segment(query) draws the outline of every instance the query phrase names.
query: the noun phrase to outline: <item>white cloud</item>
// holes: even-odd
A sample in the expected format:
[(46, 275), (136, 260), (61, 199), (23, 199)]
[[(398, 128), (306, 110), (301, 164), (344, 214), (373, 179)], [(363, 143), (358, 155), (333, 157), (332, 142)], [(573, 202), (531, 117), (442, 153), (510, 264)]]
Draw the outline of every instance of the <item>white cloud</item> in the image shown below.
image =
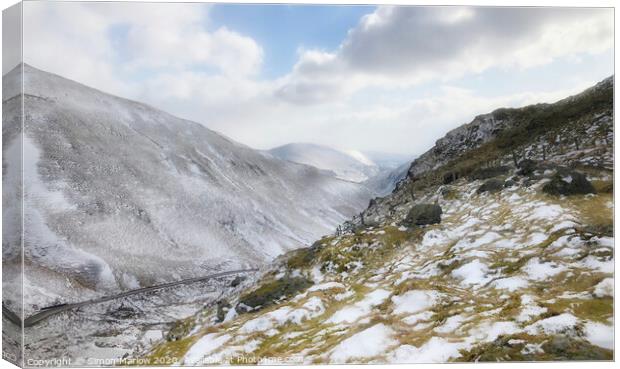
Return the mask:
[[(26, 2), (25, 6), (25, 61), (34, 66), (118, 95), (142, 101), (182, 117), (194, 120), (252, 147), (267, 148), (295, 141), (317, 142), (335, 147), (414, 154), (423, 152), (448, 130), (469, 121), (476, 115), (503, 106), (515, 106), (544, 101), (551, 102), (586, 87), (594, 74), (567, 76), (571, 90), (550, 88), (548, 93), (518, 93), (509, 88), (499, 95), (481, 96), (479, 91), (452, 87), (455, 78), (483, 72), (491, 68), (507, 68), (518, 73), (533, 67), (553, 63), (559, 58), (578, 58), (585, 54), (599, 53), (612, 47), (613, 11), (580, 9), (565, 13), (562, 9), (512, 9), (500, 11), (496, 8), (405, 8), (381, 7), (360, 21), (336, 50), (300, 49), (298, 61), (288, 75), (273, 81), (259, 78), (264, 49), (252, 38), (225, 27), (214, 29), (209, 22), (209, 7), (201, 4), (99, 3)], [(431, 87), (426, 92), (419, 82)]]
[(329, 54), (308, 50), (303, 55), (276, 95), (296, 103), (314, 103), (329, 100), (368, 86), (407, 86), (434, 79), (447, 80), (473, 73), (480, 73), (494, 67), (519, 69), (548, 64), (558, 58), (588, 53), (599, 53), (613, 48), (613, 9), (563, 8), (493, 8), (435, 7), (401, 7), (381, 6), (373, 13), (363, 17), (359, 24), (351, 31), (336, 52)]
[(27, 2), (24, 6), (24, 60), (32, 65), (107, 91), (125, 96), (135, 96), (142, 88), (135, 80), (135, 76), (146, 71), (149, 76), (197, 68), (208, 69), (214, 74), (241, 76), (252, 76), (259, 70), (263, 55), (262, 48), (252, 39), (223, 27), (210, 31), (206, 29), (209, 6), (202, 4), (146, 3), (117, 3)]
[(23, 6), (24, 16), (24, 61), (47, 71), (59, 74), (110, 92), (129, 94), (131, 89), (129, 85), (120, 78), (112, 61), (114, 57), (114, 50), (108, 38), (107, 27), (110, 22), (105, 15), (88, 7), (75, 3), (61, 3), (25, 2)]
[(129, 4), (130, 9), (120, 9), (116, 12), (122, 17), (132, 13), (139, 16), (121, 20), (129, 26), (127, 36), (127, 46), (131, 59), (131, 65), (134, 69), (149, 67), (183, 68), (206, 65), (214, 67), (226, 75), (251, 75), (257, 72), (262, 62), (263, 50), (254, 40), (223, 27), (211, 32), (205, 30), (205, 22), (207, 18), (208, 6), (200, 4), (183, 4), (165, 3), (147, 6), (137, 3)]

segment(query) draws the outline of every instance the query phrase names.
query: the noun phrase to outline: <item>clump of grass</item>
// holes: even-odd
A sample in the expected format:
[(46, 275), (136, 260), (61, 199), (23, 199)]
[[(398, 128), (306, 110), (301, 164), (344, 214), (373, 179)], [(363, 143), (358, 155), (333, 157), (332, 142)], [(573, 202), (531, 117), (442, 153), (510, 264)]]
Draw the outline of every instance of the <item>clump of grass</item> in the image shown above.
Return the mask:
[(613, 194), (614, 182), (613, 180), (593, 180), (591, 182), (596, 191), (596, 193), (601, 194)]
[(575, 315), (581, 318), (591, 320), (602, 322), (604, 323), (609, 321), (609, 319), (613, 317), (613, 298), (605, 297), (607, 298), (601, 298), (584, 300), (576, 304), (573, 309)]
[(183, 358), (189, 349), (198, 339), (196, 336), (190, 336), (174, 341), (170, 341), (164, 342), (156, 346), (147, 357), (146, 359), (150, 364), (148, 365), (164, 365), (168, 366), (174, 364)]

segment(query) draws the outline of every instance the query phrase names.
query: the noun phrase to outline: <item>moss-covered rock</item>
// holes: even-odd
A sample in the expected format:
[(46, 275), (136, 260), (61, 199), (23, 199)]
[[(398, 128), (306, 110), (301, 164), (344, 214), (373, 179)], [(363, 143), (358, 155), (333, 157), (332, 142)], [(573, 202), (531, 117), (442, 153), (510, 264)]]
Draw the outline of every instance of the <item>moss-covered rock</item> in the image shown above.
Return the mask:
[(495, 193), (501, 191), (504, 187), (504, 181), (497, 179), (493, 178), (495, 179), (490, 179), (486, 181), (478, 188), (477, 193), (486, 193), (484, 192)]
[(470, 176), (471, 180), (480, 180), (493, 178), (498, 176), (507, 174), (511, 168), (507, 166), (494, 166), (492, 167), (481, 168), (472, 172)]
[(318, 258), (318, 254), (322, 247), (321, 245), (321, 241), (316, 241), (312, 246), (291, 251), (286, 255), (286, 262), (287, 266), (290, 270), (307, 267), (314, 261)]
[(175, 341), (180, 340), (184, 338), (188, 335), (192, 328), (194, 324), (193, 319), (187, 319), (181, 320), (176, 322), (167, 334), (165, 339), (168, 341)]
[[(524, 334), (509, 335), (501, 336), (494, 341), (480, 344), (468, 350), (461, 351), (462, 356), (456, 361), (476, 362), (519, 361), (548, 361), (571, 360), (611, 360), (613, 357), (613, 351), (593, 345), (582, 339), (561, 335), (549, 337), (547, 336), (531, 336)], [(541, 350), (535, 351), (530, 351), (524, 350), (527, 344), (540, 344)]]
[(236, 309), (237, 313), (244, 313), (257, 310), (271, 305), (284, 298), (290, 297), (310, 287), (313, 283), (308, 279), (301, 277), (294, 277), (286, 276), (276, 280), (262, 284), (259, 288), (244, 295), (240, 299)]
[(571, 195), (596, 193), (594, 186), (589, 182), (584, 174), (576, 171), (563, 168), (560, 168), (552, 178), (550, 182), (546, 183), (543, 187), (543, 192), (552, 195)]
[(439, 205), (435, 204), (418, 204), (414, 205), (407, 215), (403, 223), (404, 225), (409, 226), (422, 225), (437, 224), (441, 222), (442, 209)]
[(613, 358), (613, 354), (611, 350), (606, 349), (593, 345), (586, 341), (564, 336), (556, 336), (543, 344), (542, 348), (545, 353), (551, 356), (551, 360), (610, 360)]

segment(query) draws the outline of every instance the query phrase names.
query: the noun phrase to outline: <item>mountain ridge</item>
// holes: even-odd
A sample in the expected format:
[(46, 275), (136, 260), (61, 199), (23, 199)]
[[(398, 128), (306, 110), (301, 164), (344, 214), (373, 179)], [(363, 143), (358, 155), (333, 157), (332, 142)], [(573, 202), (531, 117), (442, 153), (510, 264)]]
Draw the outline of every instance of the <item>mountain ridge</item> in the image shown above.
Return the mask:
[[(264, 263), (284, 251), (308, 245), (321, 235), (327, 233), (365, 206), (371, 194), (362, 186), (326, 176), (314, 168), (277, 159), (232, 140), (198, 123), (179, 118), (145, 104), (114, 96), (24, 64), (24, 140), (20, 140), (21, 99), (6, 99), (3, 103), (5, 113), (3, 177), (5, 181), (5, 240), (11, 240), (4, 250), (5, 260), (16, 260), (19, 253), (18, 227), (9, 220), (19, 218), (18, 193), (10, 190), (18, 187), (21, 168), (16, 164), (23, 148), (25, 156), (25, 251), (30, 279), (47, 293), (25, 296), (26, 306), (51, 304), (55, 299), (72, 301), (107, 290), (124, 289), (187, 277), (202, 275), (205, 271)], [(5, 91), (16, 93), (21, 85), (21, 66), (2, 78)], [(62, 285), (65, 276), (75, 284), (73, 289)]]
[[(453, 129), (437, 140), (434, 146), (411, 162), (406, 177), (398, 182), (390, 196), (375, 199), (363, 213), (367, 221), (376, 217), (378, 213), (387, 213), (387, 208), (393, 208), (398, 203), (407, 203), (409, 198), (420, 188), (433, 184), (447, 184), (461, 177), (470, 176), (474, 172), (485, 166), (518, 164), (521, 160), (529, 158), (542, 159), (543, 154), (551, 157), (554, 151), (563, 150), (572, 143), (588, 139), (581, 137), (590, 123), (573, 118), (573, 114), (591, 114), (592, 110), (604, 113), (609, 111), (609, 99), (613, 98), (614, 76), (612, 75), (579, 93), (559, 100), (554, 103), (542, 103), (529, 105), (519, 108), (498, 108), (489, 113), (477, 115), (472, 121)], [(358, 225), (362, 217), (355, 217), (351, 223)], [(610, 122), (606, 121), (601, 124), (607, 127)]]

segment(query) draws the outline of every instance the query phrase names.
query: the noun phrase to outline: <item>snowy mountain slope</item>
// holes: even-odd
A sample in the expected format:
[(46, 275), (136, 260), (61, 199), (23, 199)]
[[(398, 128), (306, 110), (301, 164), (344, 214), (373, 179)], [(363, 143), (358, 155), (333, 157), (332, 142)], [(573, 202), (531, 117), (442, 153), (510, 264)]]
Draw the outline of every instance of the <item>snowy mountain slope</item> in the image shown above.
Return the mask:
[(333, 173), (334, 177), (354, 182), (361, 182), (366, 180), (375, 176), (380, 172), (380, 168), (364, 155), (358, 151), (341, 151), (325, 146), (307, 143), (292, 143), (268, 150), (269, 153), (281, 159), (296, 163), (309, 165)]
[[(412, 164), (409, 174), (389, 196), (372, 201), (368, 209), (341, 231), (323, 238), (309, 248), (293, 251), (277, 259), (256, 281), (254, 287), (237, 295), (226, 296), (225, 319), (217, 319), (215, 308), (183, 321), (192, 327), (179, 341), (160, 340), (153, 348), (136, 356), (148, 360), (174, 356), (176, 365), (233, 364), (252, 357), (258, 364), (269, 358), (301, 358), (304, 364), (343, 363), (429, 363), (453, 361), (511, 361), (612, 360), (614, 356), (614, 270), (613, 81), (611, 77), (584, 93), (557, 103), (498, 112), (504, 134), (493, 133), (492, 120), (487, 120), (483, 132), (466, 125), (456, 132), (469, 132), (460, 143), (461, 151), (441, 151), (450, 146), (438, 145)], [(414, 224), (408, 220), (422, 208), (441, 209), (438, 219)], [(442, 142), (454, 139), (450, 134)]]
[[(46, 304), (55, 299), (66, 300), (82, 299), (93, 291), (118, 290), (207, 273), (211, 269), (231, 268), (235, 265), (260, 264), (283, 252), (309, 244), (363, 208), (371, 195), (363, 186), (333, 178), (312, 167), (288, 162), (237, 143), (196, 123), (180, 119), (143, 104), (109, 95), (55, 75), (25, 65), (24, 69), (25, 105), (24, 169), (25, 181), (25, 250), (28, 284), (26, 303)], [(3, 103), (4, 110), (10, 113), (4, 123), (3, 180), (18, 177), (20, 148), (19, 135), (19, 98), (7, 98)], [(11, 233), (17, 227), (5, 227), (3, 236), (6, 267), (19, 256), (19, 236)], [(6, 97), (19, 91), (20, 77), (17, 69), (2, 78)], [(6, 209), (19, 209), (13, 203), (20, 198), (4, 198)]]

